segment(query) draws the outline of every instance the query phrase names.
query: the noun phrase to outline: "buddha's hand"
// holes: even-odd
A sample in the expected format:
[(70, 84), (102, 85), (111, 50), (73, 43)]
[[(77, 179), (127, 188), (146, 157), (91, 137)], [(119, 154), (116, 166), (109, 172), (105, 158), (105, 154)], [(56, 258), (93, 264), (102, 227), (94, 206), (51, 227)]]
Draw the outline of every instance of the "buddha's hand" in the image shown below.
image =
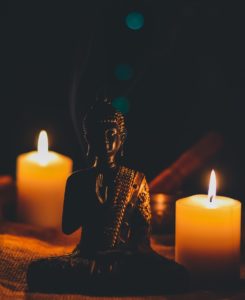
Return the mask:
[(130, 251), (125, 251), (113, 249), (114, 250), (110, 250), (102, 251), (98, 252), (96, 258), (91, 265), (91, 270), (90, 274), (93, 275), (101, 276), (105, 276), (105, 277), (113, 275), (114, 276), (119, 273), (121, 268), (119, 267), (123, 264), (124, 258), (125, 256), (130, 255)]
[(109, 260), (123, 257), (124, 256), (130, 255), (131, 253), (130, 251), (119, 249), (108, 249), (110, 250), (99, 251), (97, 254), (98, 260), (102, 260), (101, 259), (105, 260)]

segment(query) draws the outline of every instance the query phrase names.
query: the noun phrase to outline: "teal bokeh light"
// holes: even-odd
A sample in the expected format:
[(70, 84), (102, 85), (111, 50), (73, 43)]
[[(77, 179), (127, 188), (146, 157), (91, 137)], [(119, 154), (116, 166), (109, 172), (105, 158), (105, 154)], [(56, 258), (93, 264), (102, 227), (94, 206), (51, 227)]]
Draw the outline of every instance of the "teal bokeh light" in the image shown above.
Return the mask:
[(128, 80), (132, 78), (133, 74), (133, 70), (131, 66), (127, 64), (118, 64), (115, 69), (115, 75), (117, 79), (122, 80)]
[(138, 12), (130, 12), (126, 17), (125, 22), (126, 20), (126, 24), (128, 27), (129, 28), (133, 30), (138, 30), (142, 28), (144, 24), (144, 17), (142, 13)]
[(124, 96), (119, 96), (115, 98), (112, 101), (112, 106), (118, 111), (124, 114), (127, 114), (129, 112), (130, 104), (128, 98)]

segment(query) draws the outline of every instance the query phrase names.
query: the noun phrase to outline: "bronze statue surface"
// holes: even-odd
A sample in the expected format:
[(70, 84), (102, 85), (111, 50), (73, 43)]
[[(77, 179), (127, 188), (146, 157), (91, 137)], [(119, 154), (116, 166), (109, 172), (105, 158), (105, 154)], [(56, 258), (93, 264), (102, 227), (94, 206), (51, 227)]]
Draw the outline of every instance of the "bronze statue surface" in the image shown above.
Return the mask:
[(88, 155), (93, 156), (95, 161), (92, 167), (73, 173), (67, 181), (64, 204), (62, 229), (64, 233), (69, 234), (82, 226), (82, 232), (80, 242), (71, 254), (55, 257), (50, 257), (32, 262), (28, 271), (27, 278), (30, 291), (61, 293), (131, 294), (153, 294), (165, 292), (174, 292), (186, 290), (188, 286), (188, 274), (182, 266), (155, 253), (150, 246), (150, 223), (151, 219), (150, 200), (148, 185), (144, 174), (122, 165), (118, 164), (118, 154), (123, 154), (123, 145), (127, 134), (123, 115), (114, 109), (110, 103), (106, 100), (96, 104), (85, 116), (83, 124), (83, 133), (88, 145)]

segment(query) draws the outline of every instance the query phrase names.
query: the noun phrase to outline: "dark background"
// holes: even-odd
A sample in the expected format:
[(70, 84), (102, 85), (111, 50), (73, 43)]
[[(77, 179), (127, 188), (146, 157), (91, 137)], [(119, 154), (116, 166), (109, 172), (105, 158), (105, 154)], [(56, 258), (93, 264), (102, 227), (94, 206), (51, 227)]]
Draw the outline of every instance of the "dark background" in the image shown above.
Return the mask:
[[(188, 193), (207, 193), (207, 179), (212, 168), (218, 171), (220, 182), (220, 189), (218, 193), (243, 199), (245, 190), (244, 159), (244, 98), (245, 42), (242, 1), (204, 1), (120, 0), (102, 1), (89, 0), (85, 1), (29, 1), (11, 1), (1, 4), (1, 99), (0, 122), (1, 134), (0, 173), (15, 175), (15, 159), (19, 154), (36, 148), (38, 132), (42, 129), (48, 130), (51, 149), (72, 157), (74, 161), (74, 169), (83, 168), (86, 164), (77, 133), (81, 127), (81, 116), (95, 100), (97, 94), (103, 91), (112, 99), (119, 96), (126, 96), (131, 106), (127, 115), (129, 135), (125, 148), (125, 161), (130, 166), (145, 172), (149, 180), (168, 166), (209, 131), (219, 132), (224, 138), (224, 147), (218, 154), (186, 180), (183, 190)], [(125, 22), (126, 16), (133, 11), (138, 11), (144, 15), (144, 26), (138, 30), (129, 29)], [(129, 64), (133, 69), (132, 78), (120, 81), (115, 75), (116, 66), (122, 63)]]

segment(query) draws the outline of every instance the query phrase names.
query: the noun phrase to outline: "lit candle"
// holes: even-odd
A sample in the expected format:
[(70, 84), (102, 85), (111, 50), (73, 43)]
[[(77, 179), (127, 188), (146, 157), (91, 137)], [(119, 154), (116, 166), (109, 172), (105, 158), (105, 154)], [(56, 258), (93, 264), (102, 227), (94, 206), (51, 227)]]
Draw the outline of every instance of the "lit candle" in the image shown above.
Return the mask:
[(241, 203), (235, 199), (220, 196), (216, 196), (216, 182), (214, 170), (212, 171), (210, 179), (209, 191), (208, 195), (196, 195), (178, 200), (176, 203), (176, 261), (185, 266), (190, 272), (192, 279), (199, 284), (208, 285), (212, 286), (218, 284), (233, 283), (239, 279), (240, 275), (240, 243), (241, 221)]
[(68, 157), (52, 151), (48, 151), (48, 139), (46, 131), (41, 131), (38, 142), (38, 150), (19, 155), (17, 159), (17, 177), (18, 199), (18, 213), (19, 219), (25, 222), (48, 228), (60, 229), (62, 216), (64, 194), (65, 186), (67, 178), (72, 171), (72, 160)]

